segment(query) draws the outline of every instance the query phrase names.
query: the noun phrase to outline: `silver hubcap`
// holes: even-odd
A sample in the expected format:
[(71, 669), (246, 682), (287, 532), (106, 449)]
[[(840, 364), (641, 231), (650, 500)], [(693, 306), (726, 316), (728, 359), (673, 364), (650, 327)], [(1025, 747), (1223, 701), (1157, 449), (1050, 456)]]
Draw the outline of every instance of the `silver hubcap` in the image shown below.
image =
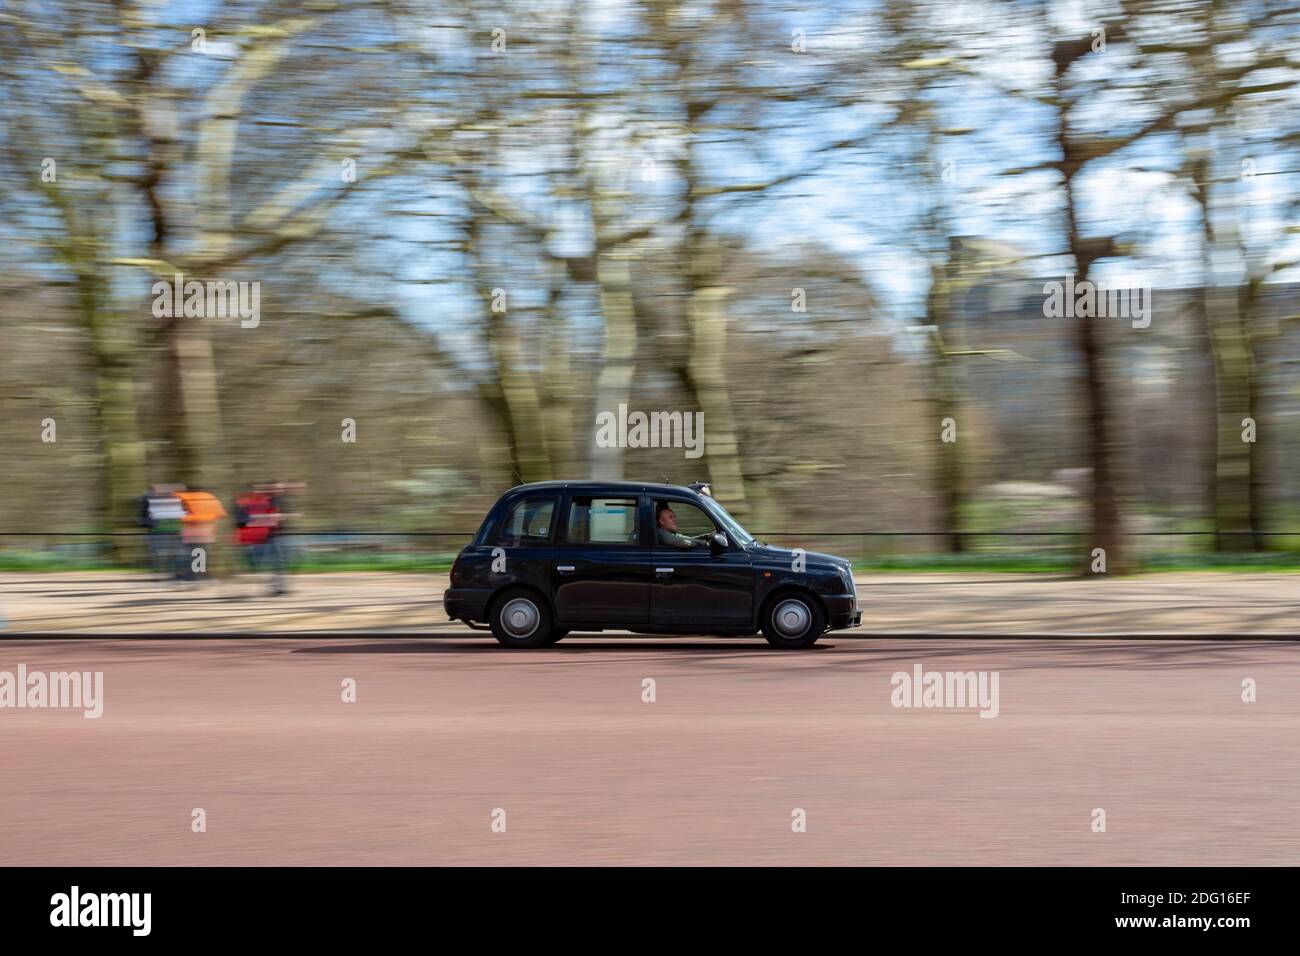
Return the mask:
[(773, 615), (773, 622), (776, 629), (783, 637), (801, 637), (808, 629), (811, 623), (811, 613), (808, 607), (801, 601), (792, 599), (781, 602), (776, 609)]
[(503, 609), (501, 615), (501, 620), (503, 627), (511, 636), (519, 638), (526, 638), (536, 631), (540, 623), (540, 613), (537, 607), (531, 600), (524, 598), (515, 598), (508, 602)]

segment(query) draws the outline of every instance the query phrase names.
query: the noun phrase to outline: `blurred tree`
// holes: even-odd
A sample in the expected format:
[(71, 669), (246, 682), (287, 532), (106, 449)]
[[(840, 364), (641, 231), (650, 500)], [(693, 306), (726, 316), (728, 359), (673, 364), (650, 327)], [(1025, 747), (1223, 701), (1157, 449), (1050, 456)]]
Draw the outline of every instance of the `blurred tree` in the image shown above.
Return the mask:
[[(101, 470), (98, 516), (106, 529), (122, 532), (136, 529), (139, 514), (138, 498), (145, 486), (145, 454), (136, 417), (134, 318), (115, 300), (111, 263), (122, 228), (120, 164), (127, 132), (119, 120), (124, 101), (120, 92), (97, 79), (84, 64), (94, 62), (97, 43), (114, 29), (114, 20), (103, 6), (74, 11), (58, 6), (32, 18), (30, 9), (0, 18), (0, 57), (4, 81), (2, 144), (7, 168), (17, 175), (4, 177), (3, 197), (16, 227), (24, 231), (68, 279), (95, 383), (94, 405), (100, 430)], [(120, 557), (134, 555), (125, 538), (112, 538)]]
[[(288, 103), (253, 99), (253, 90), (286, 65), (294, 43), (314, 30), (327, 48), (330, 28), (355, 24), (342, 4), (317, 2), (312, 16), (286, 16), (259, 23), (257, 11), (232, 9), (198, 31), (150, 19), (146, 6), (116, 2), (47, 6), (2, 18), (12, 134), (4, 138), (16, 168), (34, 171), (19, 200), (43, 197), (55, 215), (47, 216), (36, 206), (23, 224), (49, 241), (76, 280), (78, 303), (99, 382), (98, 399), (104, 432), (106, 512), (115, 528), (135, 524), (134, 497), (143, 492), (145, 463), (137, 429), (134, 355), (157, 340), (163, 346), (157, 370), (166, 398), (160, 424), (174, 459), (159, 471), (168, 479), (212, 489), (228, 500), (232, 485), (224, 454), (220, 394), (207, 320), (184, 315), (179, 304), (149, 330), (149, 298), (137, 292), (111, 309), (109, 299), (116, 286), (137, 287), (120, 267), (143, 268), (150, 277), (169, 283), (180, 273), (187, 283), (222, 278), (323, 230), (353, 183), (281, 154), (277, 143), (244, 144), (239, 135), (254, 109), (269, 112)], [(332, 128), (318, 131), (309, 148), (311, 161), (356, 141), (362, 116), (388, 102), (363, 95), (337, 111)], [(408, 140), (376, 156), (365, 182), (377, 182), (401, 169), (419, 144)], [(63, 160), (63, 181), (40, 178), (36, 156)], [(255, 184), (239, 174), (239, 162), (267, 162), (269, 176)], [(176, 107), (187, 96), (202, 104), (192, 117)], [(342, 69), (331, 78), (345, 89), (348, 73)]]
[[(1201, 222), (1201, 296), (1195, 315), (1206, 364), (1207, 446), (1214, 450), (1206, 480), (1206, 511), (1213, 521), (1215, 547), (1221, 551), (1266, 550), (1262, 465), (1257, 432), (1267, 394), (1260, 380), (1268, 363), (1260, 351), (1266, 334), (1255, 308), (1264, 280), (1296, 263), (1254, 243), (1242, 218), (1248, 214), (1258, 161), (1268, 155), (1295, 163), (1296, 124), (1278, 121), (1295, 114), (1286, 106), (1295, 82), (1288, 55), (1300, 11), (1264, 5), (1246, 9), (1214, 0), (1202, 0), (1160, 10), (1166, 19), (1178, 16), (1187, 26), (1178, 39), (1159, 38), (1141, 46), (1145, 54), (1186, 57), (1194, 99), (1181, 126), (1184, 154), (1183, 175), (1189, 180)], [(1246, 153), (1243, 118), (1264, 112), (1269, 121), (1257, 123), (1252, 145), (1259, 158)], [(1255, 441), (1242, 440), (1246, 419), (1256, 421)], [(1277, 244), (1275, 231), (1268, 244)]]
[[(779, 131), (787, 131), (793, 121), (805, 125), (819, 109), (843, 100), (832, 99), (828, 78), (839, 60), (828, 58), (817, 74), (792, 83), (768, 65), (761, 51), (768, 29), (755, 4), (722, 2), (698, 5), (669, 0), (644, 0), (645, 42), (663, 71), (665, 124), (672, 132), (673, 162), (679, 201), (671, 225), (671, 240), (678, 250), (687, 332), (682, 348), (668, 350), (664, 357), (676, 370), (693, 404), (704, 414), (707, 436), (704, 460), (716, 491), (740, 518), (750, 514), (744, 460), (724, 359), (730, 346), (727, 304), (733, 290), (723, 284), (724, 246), (718, 225), (731, 197), (743, 202), (769, 198), (774, 192), (824, 166), (838, 151), (862, 143), (861, 133), (817, 145), (810, 160), (759, 180), (739, 180), (731, 170), (720, 168), (709, 158), (738, 139), (761, 155)], [(774, 107), (798, 101), (802, 115), (797, 121)]]
[(946, 154), (945, 143), (965, 136), (971, 130), (944, 121), (944, 104), (955, 98), (957, 84), (950, 68), (952, 40), (941, 31), (941, 6), (902, 0), (884, 4), (881, 14), (884, 37), (871, 67), (894, 113), (886, 126), (902, 155), (895, 161), (912, 186), (914, 215), (902, 220), (898, 243), (912, 247), (925, 264), (924, 319), (917, 329), (923, 336), (921, 355), (925, 366), (934, 448), (933, 487), (942, 547), (952, 554), (966, 550), (961, 527), (965, 495), (962, 450), (971, 444), (969, 437), (963, 444), (945, 423), (955, 426), (962, 418), (963, 393), (959, 362), (979, 356), (1009, 361), (1015, 354), (1005, 349), (973, 349), (966, 344), (958, 310), (963, 296), (972, 286), (1017, 263), (980, 255), (978, 243), (963, 243), (953, 222), (952, 204), (959, 202), (961, 177), (956, 160)]

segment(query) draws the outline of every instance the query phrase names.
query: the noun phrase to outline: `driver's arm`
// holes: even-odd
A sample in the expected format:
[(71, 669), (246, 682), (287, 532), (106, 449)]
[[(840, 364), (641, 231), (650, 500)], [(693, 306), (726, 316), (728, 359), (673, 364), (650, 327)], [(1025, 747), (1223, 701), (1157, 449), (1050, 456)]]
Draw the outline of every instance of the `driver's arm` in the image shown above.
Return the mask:
[(677, 533), (672, 532), (665, 528), (661, 527), (657, 529), (658, 541), (662, 544), (681, 549), (689, 549), (696, 546), (696, 542), (692, 539)]

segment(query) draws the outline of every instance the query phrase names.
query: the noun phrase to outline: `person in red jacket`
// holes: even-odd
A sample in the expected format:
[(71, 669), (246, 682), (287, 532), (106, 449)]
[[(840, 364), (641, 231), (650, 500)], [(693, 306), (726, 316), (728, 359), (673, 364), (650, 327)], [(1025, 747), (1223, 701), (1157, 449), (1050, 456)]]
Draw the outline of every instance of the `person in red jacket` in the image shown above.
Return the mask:
[(255, 486), (236, 500), (236, 540), (243, 548), (250, 571), (269, 570), (271, 577), (271, 594), (275, 596), (287, 593), (287, 569), (288, 561), (287, 546), (283, 536), (284, 521), (291, 516), (284, 511), (285, 493), (299, 486), (276, 483)]
[[(235, 539), (238, 544), (249, 549), (265, 544), (270, 534), (273, 518), (274, 508), (270, 495), (256, 489), (242, 494), (236, 499), (235, 514), (236, 531)], [(249, 555), (250, 565), (261, 563), (253, 555)]]

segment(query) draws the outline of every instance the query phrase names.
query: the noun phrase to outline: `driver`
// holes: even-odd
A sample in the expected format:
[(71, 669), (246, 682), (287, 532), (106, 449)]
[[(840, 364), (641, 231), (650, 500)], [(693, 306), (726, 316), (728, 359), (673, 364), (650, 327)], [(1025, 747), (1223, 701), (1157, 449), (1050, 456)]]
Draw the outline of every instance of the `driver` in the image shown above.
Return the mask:
[(688, 549), (706, 546), (705, 542), (696, 538), (689, 537), (678, 533), (675, 513), (667, 503), (661, 503), (656, 510), (657, 540), (659, 544), (682, 549)]

